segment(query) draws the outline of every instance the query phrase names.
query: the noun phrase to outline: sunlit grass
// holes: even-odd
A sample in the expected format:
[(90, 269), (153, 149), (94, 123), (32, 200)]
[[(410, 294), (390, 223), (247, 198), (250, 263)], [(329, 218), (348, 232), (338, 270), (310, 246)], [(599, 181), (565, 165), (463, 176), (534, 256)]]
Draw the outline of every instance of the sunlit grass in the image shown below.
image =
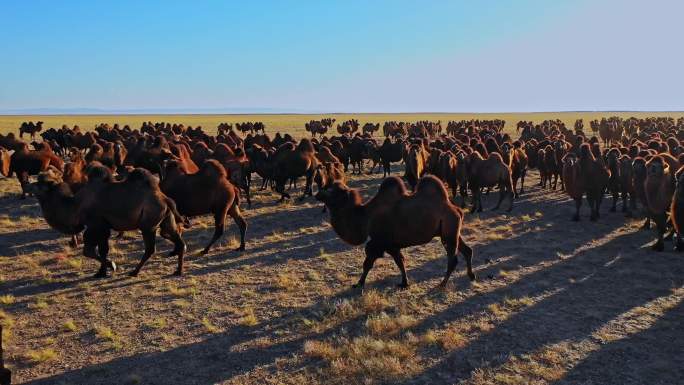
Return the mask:
[(28, 351), (26, 355), (30, 362), (37, 364), (46, 362), (51, 361), (57, 358), (58, 356), (57, 352), (49, 348), (45, 348), (47, 349), (33, 350)]

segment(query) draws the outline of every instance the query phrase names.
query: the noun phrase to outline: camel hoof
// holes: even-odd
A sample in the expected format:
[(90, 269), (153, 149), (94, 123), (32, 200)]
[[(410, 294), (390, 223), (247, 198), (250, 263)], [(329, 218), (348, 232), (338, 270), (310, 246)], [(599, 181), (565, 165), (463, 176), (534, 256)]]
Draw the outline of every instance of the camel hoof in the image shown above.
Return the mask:
[(173, 276), (182, 276), (182, 270), (178, 269), (176, 269), (173, 274)]
[(200, 253), (200, 256), (204, 256), (208, 254), (209, 250), (210, 249), (205, 249), (207, 248), (203, 249)]
[(675, 251), (680, 252), (684, 251), (684, 241), (678, 241), (675, 246), (674, 249)]
[(246, 246), (242, 245), (241, 246), (233, 250), (236, 252), (238, 252), (245, 251), (245, 247)]
[(98, 271), (94, 276), (93, 274), (93, 278), (97, 279), (101, 278), (105, 278), (107, 277), (106, 270), (105, 272), (101, 271)]
[(401, 290), (405, 290), (409, 288), (409, 284), (407, 282), (404, 282), (397, 284), (397, 288)]
[(111, 261), (108, 261), (108, 266), (106, 266), (114, 272), (116, 272), (118, 268), (115, 262)]
[(131, 277), (137, 277), (139, 273), (139, 271), (137, 270), (133, 270), (135, 271), (131, 271), (128, 275)]
[(651, 247), (653, 251), (660, 252), (664, 251), (664, 243), (659, 241), (654, 244), (653, 243), (652, 247)]
[(470, 273), (472, 274), (468, 274), (470, 281), (476, 281), (477, 279), (477, 275), (474, 273)]

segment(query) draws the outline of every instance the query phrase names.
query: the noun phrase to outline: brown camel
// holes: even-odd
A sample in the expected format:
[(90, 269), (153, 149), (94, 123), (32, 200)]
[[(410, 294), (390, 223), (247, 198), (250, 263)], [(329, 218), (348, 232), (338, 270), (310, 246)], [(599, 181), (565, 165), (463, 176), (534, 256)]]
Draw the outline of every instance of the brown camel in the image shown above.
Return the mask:
[(684, 166), (676, 172), (676, 187), (674, 195), (672, 199), (672, 204), (670, 210), (670, 216), (676, 233), (675, 250), (678, 251), (684, 251), (684, 240), (681, 235), (684, 231)]
[(473, 206), (471, 212), (482, 212), (482, 203), (481, 199), (482, 195), (481, 189), (485, 187), (493, 187), (498, 186), (500, 190), (498, 202), (492, 210), (497, 210), (506, 196), (510, 196), (510, 204), (507, 211), (511, 211), (513, 207), (513, 200), (514, 196), (513, 189), (513, 185), (510, 168), (504, 163), (500, 154), (496, 153), (491, 153), (485, 161), (478, 152), (474, 152), (467, 157), (468, 169), (468, 184), (471, 190), (473, 197)]
[(162, 192), (175, 201), (180, 214), (189, 217), (209, 214), (213, 214), (215, 223), (214, 233), (208, 245), (203, 249), (202, 254), (207, 254), (211, 247), (222, 235), (224, 231), (226, 214), (230, 215), (234, 220), (240, 231), (240, 246), (235, 251), (243, 251), (245, 247), (245, 233), (248, 225), (241, 214), (239, 207), (239, 190), (229, 182), (225, 169), (217, 160), (209, 159), (202, 166), (198, 173), (192, 174), (186, 174), (178, 161), (174, 160), (167, 162), (165, 179), (159, 184)]
[(78, 247), (78, 234), (83, 231), (84, 227), (78, 215), (79, 204), (68, 184), (63, 181), (59, 171), (53, 168), (47, 169), (49, 170), (39, 173), (37, 182), (31, 185), (30, 189), (34, 194), (38, 200), (43, 216), (50, 227), (63, 234), (71, 236), (71, 247)]
[(88, 183), (79, 193), (79, 215), (86, 228), (84, 235), (84, 256), (100, 260), (100, 268), (94, 277), (105, 277), (108, 269), (116, 267), (107, 259), (109, 248), (109, 239), (111, 230), (124, 231), (140, 230), (145, 244), (145, 252), (138, 265), (129, 275), (136, 276), (147, 261), (156, 251), (156, 233), (159, 228), (161, 236), (169, 240), (175, 245), (169, 256), (178, 256), (178, 266), (174, 274), (181, 275), (183, 270), (183, 257), (186, 246), (180, 235), (178, 221), (183, 221), (182, 216), (178, 213), (174, 201), (161, 192), (156, 178), (146, 169), (136, 168), (121, 182), (112, 181), (111, 172), (104, 165), (91, 165), (88, 172)]
[(663, 235), (666, 233), (667, 215), (671, 208), (672, 199), (675, 189), (675, 181), (674, 172), (663, 158), (659, 154), (646, 163), (647, 175), (644, 184), (647, 204), (649, 215), (656, 225), (657, 231), (657, 237), (656, 241), (652, 246), (653, 251), (664, 251)]
[(318, 192), (316, 198), (324, 203), (329, 208), (332, 227), (344, 242), (354, 245), (360, 245), (370, 238), (365, 247), (366, 256), (363, 266), (363, 272), (358, 282), (354, 287), (363, 288), (366, 278), (376, 259), (380, 258), (386, 252), (392, 256), (400, 271), (402, 278), (399, 288), (409, 287), (401, 249), (430, 242), (434, 237), (439, 236), (446, 250), (448, 262), (446, 273), (439, 287), (444, 288), (457, 263), (456, 250), (460, 251), (465, 257), (468, 275), (472, 281), (476, 278), (472, 268), (473, 251), (463, 240), (460, 233), (462, 227), (463, 213), (460, 208), (450, 203), (444, 186), (435, 176), (425, 176), (419, 181), (415, 193), (409, 193), (403, 181), (397, 177), (388, 177), (382, 183), (376, 195), (367, 202), (363, 204), (359, 191), (348, 187), (338, 180), (329, 188)]

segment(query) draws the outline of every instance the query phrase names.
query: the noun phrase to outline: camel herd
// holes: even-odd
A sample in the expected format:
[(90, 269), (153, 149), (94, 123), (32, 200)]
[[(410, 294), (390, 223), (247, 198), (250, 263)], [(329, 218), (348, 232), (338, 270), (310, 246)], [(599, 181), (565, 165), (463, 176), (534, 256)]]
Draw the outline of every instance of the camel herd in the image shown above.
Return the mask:
[[(291, 135), (278, 133), (271, 137), (260, 122), (217, 125), (218, 136), (206, 133), (202, 128), (159, 122), (145, 122), (138, 128), (100, 123), (91, 131), (82, 131), (78, 126), (42, 129), (42, 122), (21, 124), (19, 139), (12, 134), (0, 135), (0, 173), (6, 177), (16, 176), (21, 186), (21, 197), (36, 196), (47, 224), (69, 237), (74, 248), (83, 243), (83, 255), (101, 262), (95, 277), (105, 277), (118, 266), (108, 258), (110, 234), (139, 230), (144, 240), (144, 254), (131, 275), (136, 275), (155, 251), (157, 234), (174, 244), (170, 255), (179, 258), (175, 274), (182, 274), (186, 246), (182, 234), (193, 216), (214, 215), (214, 234), (201, 253), (207, 253), (224, 232), (226, 215), (231, 217), (240, 231), (240, 245), (236, 251), (245, 250), (247, 224), (241, 212), (241, 202), (251, 207), (251, 187), (275, 190), (281, 202), (290, 198), (289, 189), (304, 179), (301, 199), (315, 196), (329, 213), (333, 230), (347, 243), (365, 246), (366, 257), (357, 286), (362, 286), (375, 260), (387, 253), (393, 258), (402, 275), (401, 287), (408, 286), (402, 248), (426, 243), (439, 236), (447, 253), (447, 271), (440, 286), (444, 288), (455, 267), (458, 251), (465, 257), (469, 279), (476, 279), (472, 269), (473, 252), (460, 235), (464, 220), (464, 208), (470, 203), (470, 212), (483, 211), (482, 195), (498, 188), (498, 199), (494, 209), (512, 210), (516, 199), (525, 192), (525, 177), (529, 169), (538, 169), (541, 189), (564, 190), (576, 205), (572, 220), (579, 220), (584, 198), (588, 203), (591, 221), (600, 219), (603, 198), (612, 198), (611, 211), (616, 211), (619, 202), (626, 216), (635, 216), (640, 205), (646, 214), (645, 229), (655, 222), (657, 237), (652, 249), (662, 252), (665, 239), (676, 235), (675, 249), (684, 251), (684, 242), (680, 233), (684, 219), (684, 174), (681, 167), (684, 163), (684, 118), (653, 117), (644, 119), (611, 117), (590, 122), (593, 133), (586, 136), (581, 118), (569, 130), (560, 119), (536, 123), (522, 120), (517, 123), (518, 140), (503, 131), (504, 120), (468, 120), (448, 122), (443, 132), (441, 122), (384, 122), (382, 140), (373, 137), (381, 126), (352, 119), (337, 125), (338, 135), (328, 135), (336, 120), (331, 118), (306, 123), (305, 128), (312, 137), (295, 140)], [(358, 191), (347, 186), (348, 175), (379, 172), (381, 164), (384, 178), (375, 196), (364, 203)], [(43, 140), (27, 143), (20, 139), (23, 133), (38, 134)], [(391, 164), (404, 163), (402, 178), (392, 174)], [(255, 173), (262, 180), (259, 186), (251, 186)]]

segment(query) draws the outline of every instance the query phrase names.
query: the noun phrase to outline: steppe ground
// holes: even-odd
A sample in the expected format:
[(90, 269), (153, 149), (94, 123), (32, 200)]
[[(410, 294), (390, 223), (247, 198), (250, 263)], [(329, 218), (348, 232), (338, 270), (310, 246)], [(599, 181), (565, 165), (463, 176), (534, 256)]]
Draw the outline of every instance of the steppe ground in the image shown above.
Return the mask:
[[(361, 270), (363, 247), (350, 247), (337, 238), (319, 204), (310, 198), (281, 205), (272, 191), (257, 192), (252, 209), (244, 211), (249, 224), (247, 252), (235, 253), (237, 232), (234, 224), (209, 256), (197, 255), (211, 235), (213, 224), (209, 217), (197, 218), (185, 237), (189, 244), (187, 271), (182, 278), (170, 277), (176, 260), (163, 257), (171, 245), (159, 240), (159, 254), (151, 259), (138, 278), (127, 277), (143, 251), (140, 235), (130, 232), (122, 239), (112, 239), (112, 254), (122, 270), (111, 278), (92, 280), (97, 265), (68, 247), (66, 238), (47, 227), (35, 199), (19, 200), (17, 180), (0, 179), (0, 321), (5, 327), (5, 354), (19, 384), (373, 384), (377, 383), (424, 384), (684, 384), (684, 256), (670, 251), (655, 254), (648, 248), (654, 232), (640, 230), (641, 220), (608, 211), (609, 199), (605, 199), (599, 222), (589, 222), (586, 204), (579, 223), (569, 221), (574, 207), (562, 191), (539, 190), (537, 171), (530, 171), (525, 190), (511, 213), (487, 211), (466, 217), (464, 238), (475, 249), (476, 284), (466, 280), (462, 258), (446, 292), (432, 291), (442, 277), (447, 263), (439, 240), (406, 250), (410, 289), (397, 291), (398, 272), (391, 259), (378, 260), (362, 295), (351, 288)], [(352, 177), (350, 184), (367, 196), (374, 194), (382, 177), (377, 174)], [(61, 116), (56, 124), (43, 117), (47, 127), (78, 122)], [(201, 117), (205, 128), (230, 119)], [(485, 209), (493, 207), (498, 191), (485, 198)], [(92, 119), (126, 124), (129, 117)], [(143, 118), (190, 123), (178, 117)], [(398, 165), (392, 170), (401, 176), (404, 167)], [(0, 117), (0, 127), (5, 128), (7, 117)], [(268, 117), (243, 118), (267, 122)]]
[(111, 124), (118, 123), (122, 126), (127, 124), (133, 128), (138, 128), (143, 122), (150, 121), (176, 122), (194, 127), (201, 126), (209, 133), (216, 133), (216, 127), (220, 122), (233, 123), (252, 121), (261, 121), (265, 124), (267, 133), (272, 134), (278, 131), (287, 132), (295, 136), (306, 135), (303, 124), (311, 120), (331, 117), (336, 119), (336, 124), (352, 118), (358, 119), (361, 125), (367, 122), (381, 124), (389, 120), (413, 122), (420, 120), (441, 121), (445, 127), (449, 120), (476, 119), (502, 119), (506, 121), (508, 130), (514, 130), (515, 124), (520, 120), (540, 122), (546, 119), (561, 119), (568, 127), (572, 127), (576, 119), (583, 118), (588, 131), (590, 120), (611, 116), (629, 117), (670, 116), (676, 118), (684, 116), (684, 112), (544, 112), (542, 113), (452, 113), (356, 114), (270, 114), (190, 115), (52, 115), (38, 116), (16, 115), (0, 115), (0, 133), (16, 132), (23, 121), (44, 121), (44, 128), (78, 125), (83, 129), (89, 130), (99, 123), (107, 122)]

